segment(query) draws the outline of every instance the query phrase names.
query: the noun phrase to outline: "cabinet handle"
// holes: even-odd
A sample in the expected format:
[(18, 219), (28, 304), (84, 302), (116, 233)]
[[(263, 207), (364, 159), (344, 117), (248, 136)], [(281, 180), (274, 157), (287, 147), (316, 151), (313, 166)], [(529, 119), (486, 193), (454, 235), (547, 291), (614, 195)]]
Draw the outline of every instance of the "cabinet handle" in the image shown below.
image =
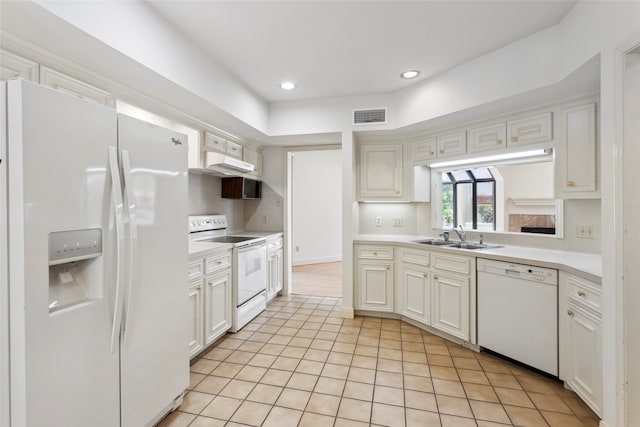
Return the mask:
[(399, 194), (400, 192), (400, 190), (396, 190), (396, 194)]
[(426, 278), (428, 277), (428, 273), (423, 273), (423, 277)]
[(432, 151), (429, 152), (430, 155), (434, 155), (434, 152)]
[(440, 149), (439, 152), (440, 154), (444, 154), (446, 152), (442, 149)]
[(566, 184), (569, 187), (573, 187), (575, 185), (574, 181), (567, 181)]
[(375, 250), (373, 253), (374, 256), (377, 256), (378, 254)]
[(572, 317), (574, 316), (574, 313), (570, 308), (567, 312), (568, 315)]
[(516, 142), (518, 141), (518, 137), (514, 136), (511, 138), (512, 142)]
[(387, 265), (386, 270), (390, 270), (390, 266), (388, 266)]
[(587, 296), (586, 295), (586, 293), (582, 291), (578, 291), (578, 296), (583, 297)]
[(502, 144), (502, 140), (498, 139), (496, 140), (496, 144)]
[(434, 275), (433, 278), (434, 280), (438, 280), (438, 276), (436, 275)]

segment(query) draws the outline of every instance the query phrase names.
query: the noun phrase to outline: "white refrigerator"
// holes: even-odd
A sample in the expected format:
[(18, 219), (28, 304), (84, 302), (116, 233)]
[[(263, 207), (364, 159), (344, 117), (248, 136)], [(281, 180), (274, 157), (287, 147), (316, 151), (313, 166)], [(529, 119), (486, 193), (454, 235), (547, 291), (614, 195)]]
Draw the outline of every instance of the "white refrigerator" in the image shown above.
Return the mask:
[(9, 408), (10, 426), (120, 426), (135, 427), (152, 425), (180, 403), (189, 381), (188, 334), (188, 298), (185, 286), (188, 259), (187, 224), (187, 143), (186, 136), (119, 114), (112, 109), (26, 81), (11, 80), (3, 84), (3, 142), (2, 183), (6, 193), (0, 225), (5, 223), (0, 234), (8, 248), (4, 261), (8, 266), (0, 301), (1, 320), (9, 319), (9, 327), (0, 332), (2, 353), (0, 371), (9, 384), (0, 389), (4, 401), (1, 409)]

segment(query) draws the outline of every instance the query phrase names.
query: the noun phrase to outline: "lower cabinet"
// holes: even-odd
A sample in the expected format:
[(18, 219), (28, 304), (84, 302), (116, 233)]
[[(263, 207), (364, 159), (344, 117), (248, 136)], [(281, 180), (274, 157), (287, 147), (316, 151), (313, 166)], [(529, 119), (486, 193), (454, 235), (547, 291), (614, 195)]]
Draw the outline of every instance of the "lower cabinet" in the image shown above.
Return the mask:
[(189, 266), (189, 279), (188, 292), (191, 310), (191, 328), (189, 348), (190, 357), (193, 357), (224, 334), (231, 328), (232, 320), (232, 285), (231, 250), (225, 250), (199, 255), (191, 258)]
[(355, 257), (355, 305), (357, 310), (363, 310), (396, 313), (442, 331), (466, 341), (473, 341), (476, 337), (469, 332), (476, 326), (472, 319), (475, 313), (471, 304), (471, 291), (475, 285), (475, 257), (399, 246), (395, 248), (388, 246), (356, 245), (354, 249)]
[(267, 288), (266, 292), (268, 301), (274, 298), (283, 288), (283, 277), (284, 273), (283, 268), (283, 240), (282, 236), (275, 237), (277, 238), (267, 240)]
[(427, 325), (431, 325), (432, 321), (431, 315), (432, 311), (432, 273), (429, 269), (429, 253), (426, 251), (412, 250), (399, 247), (398, 252), (399, 263), (398, 270), (396, 291), (397, 311), (403, 315)]
[(469, 320), (470, 303), (469, 292), (470, 279), (441, 273), (434, 273), (433, 278), (434, 297), (433, 306), (434, 317), (432, 325), (437, 328), (457, 337), (468, 340), (470, 327)]
[(232, 275), (230, 270), (206, 278), (204, 309), (205, 315), (204, 324), (205, 342), (205, 346), (209, 345), (231, 328), (232, 318), (231, 309), (232, 299), (231, 295), (232, 291)]
[(600, 288), (597, 284), (561, 271), (560, 278), (561, 293), (560, 306), (560, 378), (587, 403), (597, 415), (602, 416), (602, 317), (600, 305)]
[(204, 347), (203, 320), (202, 314), (203, 312), (203, 283), (202, 278), (189, 285), (189, 298), (191, 314), (191, 330), (189, 346), (189, 352), (190, 356), (193, 356), (201, 351)]

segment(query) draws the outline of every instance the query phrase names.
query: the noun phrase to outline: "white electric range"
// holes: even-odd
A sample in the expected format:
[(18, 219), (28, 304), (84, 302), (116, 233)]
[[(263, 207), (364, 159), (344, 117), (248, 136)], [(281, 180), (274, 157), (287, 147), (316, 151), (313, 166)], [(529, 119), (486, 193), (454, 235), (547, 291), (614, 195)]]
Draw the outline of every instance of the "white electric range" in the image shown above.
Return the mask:
[(231, 331), (236, 332), (244, 326), (266, 308), (266, 286), (267, 282), (266, 255), (266, 241), (265, 237), (227, 234), (227, 221), (225, 215), (201, 215), (189, 217), (189, 240), (196, 242), (206, 242), (229, 243), (233, 245), (233, 289), (232, 302), (233, 319)]

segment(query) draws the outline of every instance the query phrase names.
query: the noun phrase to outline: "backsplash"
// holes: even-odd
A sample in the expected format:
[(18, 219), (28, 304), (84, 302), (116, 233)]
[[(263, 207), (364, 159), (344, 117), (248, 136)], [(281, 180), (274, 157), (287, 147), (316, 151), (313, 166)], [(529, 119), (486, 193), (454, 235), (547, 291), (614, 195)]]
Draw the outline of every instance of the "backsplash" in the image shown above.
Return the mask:
[(227, 215), (228, 231), (244, 231), (244, 200), (223, 199), (220, 197), (221, 193), (221, 181), (219, 177), (211, 175), (189, 172), (189, 215), (222, 214)]

